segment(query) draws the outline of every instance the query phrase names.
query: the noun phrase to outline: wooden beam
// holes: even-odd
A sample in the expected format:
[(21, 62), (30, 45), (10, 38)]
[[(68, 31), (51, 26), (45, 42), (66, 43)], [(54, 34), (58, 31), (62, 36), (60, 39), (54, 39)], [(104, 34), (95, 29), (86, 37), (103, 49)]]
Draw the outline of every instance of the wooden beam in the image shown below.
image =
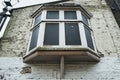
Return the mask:
[(64, 56), (61, 56), (60, 63), (60, 79), (63, 79), (64, 77)]

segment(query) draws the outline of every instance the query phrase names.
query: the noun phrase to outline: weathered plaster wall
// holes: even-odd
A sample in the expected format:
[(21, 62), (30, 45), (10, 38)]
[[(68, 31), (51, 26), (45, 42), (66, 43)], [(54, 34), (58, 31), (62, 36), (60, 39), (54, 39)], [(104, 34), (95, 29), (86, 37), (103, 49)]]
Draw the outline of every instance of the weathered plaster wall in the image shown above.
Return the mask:
[(91, 27), (93, 30), (94, 35), (96, 44), (99, 51), (103, 53), (104, 55), (109, 56), (119, 56), (120, 52), (120, 29), (117, 24), (110, 9), (107, 5), (105, 1), (106, 0), (75, 0), (77, 4), (78, 3), (82, 3), (80, 4), (91, 13), (92, 13), (93, 16), (90, 21), (91, 25)]
[[(93, 14), (93, 16), (90, 21), (91, 27), (93, 30), (94, 35), (96, 44), (99, 51), (103, 53), (105, 56), (101, 58), (101, 61), (97, 63), (88, 62), (84, 63), (81, 62), (77, 64), (66, 64), (65, 67), (65, 79), (63, 80), (120, 80), (120, 56), (119, 58), (120, 50), (120, 29), (116, 23), (116, 22), (109, 8), (106, 4), (104, 0), (74, 0), (76, 4), (77, 3), (80, 3), (86, 9), (91, 13)], [(9, 24), (8, 25), (7, 29), (3, 38), (0, 42), (0, 80), (55, 80), (59, 80), (60, 76), (59, 64), (26, 64), (22, 62), (22, 57), (18, 57), (25, 53), (26, 51), (27, 46), (29, 38), (31, 26), (32, 24), (32, 18), (30, 18), (30, 14), (36, 9), (39, 7), (37, 6), (35, 7), (31, 7), (22, 9), (14, 10), (13, 15)]]
[(5, 32), (4, 36), (0, 42), (0, 56), (5, 56), (5, 57), (7, 56), (11, 57), (15, 56), (13, 57), (17, 56), (16, 57), (22, 54), (25, 54), (29, 38), (30, 32), (30, 30), (32, 26), (32, 18), (30, 16), (34, 10), (35, 10), (39, 7), (38, 6), (27, 8), (15, 10), (13, 12), (13, 16), (12, 16), (7, 28)]
[[(19, 57), (1, 57), (0, 60), (0, 80), (61, 80), (58, 78), (60, 78), (59, 65), (57, 64), (24, 64), (21, 57), (17, 58)], [(119, 80), (120, 78), (120, 59), (116, 57), (103, 57), (99, 63), (90, 62), (82, 63), (82, 62), (78, 64), (66, 64), (65, 67), (65, 79), (60, 79), (62, 80)]]

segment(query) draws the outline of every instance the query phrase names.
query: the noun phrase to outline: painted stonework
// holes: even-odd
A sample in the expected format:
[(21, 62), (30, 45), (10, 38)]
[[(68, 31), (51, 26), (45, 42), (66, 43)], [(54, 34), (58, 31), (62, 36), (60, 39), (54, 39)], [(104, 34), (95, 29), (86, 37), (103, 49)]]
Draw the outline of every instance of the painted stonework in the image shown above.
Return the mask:
[[(80, 62), (79, 64), (66, 64), (65, 67), (65, 79), (63, 80), (119, 80), (120, 78), (120, 52), (120, 29), (117, 24), (110, 9), (106, 4), (104, 0), (73, 0), (74, 2), (75, 3), (80, 4), (89, 12), (94, 16), (90, 19), (90, 25), (93, 30), (93, 32), (97, 48), (103, 55), (104, 53), (104, 57), (102, 57), (100, 62), (96, 63), (92, 62), (88, 62), (84, 63)], [(4, 36), (0, 41), (0, 80), (59, 80), (60, 76), (59, 65), (57, 64), (26, 64), (22, 62), (22, 57), (26, 52), (27, 47), (29, 39), (30, 31), (32, 24), (33, 19), (29, 16), (40, 6), (35, 6), (26, 8), (18, 9), (17, 9), (13, 11), (13, 16), (12, 16), (4, 35)]]

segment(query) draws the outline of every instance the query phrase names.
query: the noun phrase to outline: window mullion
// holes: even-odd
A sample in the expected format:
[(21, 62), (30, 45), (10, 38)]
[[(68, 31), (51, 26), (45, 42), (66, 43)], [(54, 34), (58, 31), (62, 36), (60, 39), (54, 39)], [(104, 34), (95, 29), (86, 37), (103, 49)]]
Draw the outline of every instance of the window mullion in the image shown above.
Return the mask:
[(81, 40), (81, 43), (83, 47), (87, 47), (86, 35), (85, 34), (84, 25), (81, 23), (79, 23), (79, 28)]
[(77, 20), (82, 20), (82, 15), (80, 11), (78, 10), (76, 11), (77, 15)]
[[(65, 46), (65, 31), (64, 24), (65, 23), (61, 22), (60, 22), (59, 26), (60, 24), (59, 28), (60, 32), (59, 30), (59, 40), (60, 38), (59, 42), (60, 47), (61, 46)], [(59, 12), (59, 20), (64, 20), (64, 12), (65, 11), (61, 10)]]
[(60, 25), (59, 28), (59, 43), (60, 47), (63, 46), (61, 47), (65, 46), (65, 30), (64, 23), (62, 22), (58, 25)]
[(46, 19), (47, 11), (48, 10), (44, 10), (42, 11), (41, 20), (45, 20)]
[(64, 12), (65, 11), (61, 10), (59, 12), (59, 20), (64, 20)]
[(43, 46), (44, 39), (45, 29), (45, 23), (41, 23), (40, 25), (40, 29), (39, 33), (37, 46)]

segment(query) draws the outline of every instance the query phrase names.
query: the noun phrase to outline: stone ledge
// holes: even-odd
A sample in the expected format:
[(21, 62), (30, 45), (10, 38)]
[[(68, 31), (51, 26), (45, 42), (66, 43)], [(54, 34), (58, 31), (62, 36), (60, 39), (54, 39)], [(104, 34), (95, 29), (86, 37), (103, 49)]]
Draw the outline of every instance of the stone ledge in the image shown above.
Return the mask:
[(25, 63), (37, 62), (41, 62), (46, 63), (44, 62), (49, 63), (59, 63), (61, 55), (62, 56), (66, 57), (65, 58), (65, 62), (72, 62), (85, 61), (89, 61), (87, 62), (91, 61), (95, 62), (93, 61), (100, 61), (100, 56), (94, 51), (88, 48), (80, 47), (68, 47), (64, 48), (56, 47), (52, 47), (46, 46), (48, 47), (38, 47), (33, 50), (29, 52), (29, 54), (23, 57)]

